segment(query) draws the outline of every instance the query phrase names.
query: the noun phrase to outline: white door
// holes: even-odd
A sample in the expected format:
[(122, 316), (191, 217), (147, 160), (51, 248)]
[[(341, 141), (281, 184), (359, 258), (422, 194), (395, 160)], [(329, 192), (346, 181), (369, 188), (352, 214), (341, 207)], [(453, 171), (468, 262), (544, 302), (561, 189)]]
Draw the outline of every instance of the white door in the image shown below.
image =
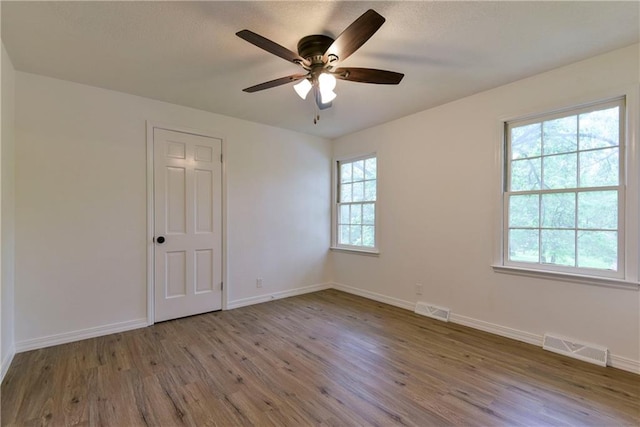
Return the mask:
[(192, 134), (153, 128), (154, 170), (154, 234), (155, 264), (154, 268), (155, 322), (222, 309), (222, 187), (221, 140)]

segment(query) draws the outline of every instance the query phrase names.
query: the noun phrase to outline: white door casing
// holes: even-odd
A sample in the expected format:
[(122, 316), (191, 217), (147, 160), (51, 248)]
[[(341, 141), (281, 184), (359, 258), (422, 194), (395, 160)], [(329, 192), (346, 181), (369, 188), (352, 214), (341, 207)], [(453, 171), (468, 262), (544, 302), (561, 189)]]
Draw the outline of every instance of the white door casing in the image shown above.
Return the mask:
[(216, 138), (153, 127), (153, 185), (154, 235), (153, 246), (154, 300), (153, 317), (155, 322), (222, 309), (222, 164), (221, 159), (222, 141)]

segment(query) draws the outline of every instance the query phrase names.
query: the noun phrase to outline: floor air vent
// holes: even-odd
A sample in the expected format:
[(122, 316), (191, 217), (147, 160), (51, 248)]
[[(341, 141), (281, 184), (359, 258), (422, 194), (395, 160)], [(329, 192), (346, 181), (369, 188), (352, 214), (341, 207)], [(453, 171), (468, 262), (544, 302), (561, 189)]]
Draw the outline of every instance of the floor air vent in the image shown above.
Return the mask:
[(429, 317), (447, 322), (449, 319), (450, 309), (446, 308), (439, 307), (422, 302), (418, 302), (415, 309), (415, 313)]
[(580, 342), (574, 340), (548, 334), (544, 334), (543, 349), (571, 357), (602, 366), (606, 366), (607, 364), (608, 349), (604, 347), (594, 345)]

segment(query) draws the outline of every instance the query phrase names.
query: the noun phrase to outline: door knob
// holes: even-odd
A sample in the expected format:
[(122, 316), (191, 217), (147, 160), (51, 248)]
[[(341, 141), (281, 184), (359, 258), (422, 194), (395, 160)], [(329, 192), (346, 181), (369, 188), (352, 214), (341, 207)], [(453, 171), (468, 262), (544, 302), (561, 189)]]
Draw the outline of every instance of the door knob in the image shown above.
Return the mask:
[(165, 241), (165, 237), (163, 236), (159, 236), (156, 238), (156, 242), (159, 244), (163, 244)]

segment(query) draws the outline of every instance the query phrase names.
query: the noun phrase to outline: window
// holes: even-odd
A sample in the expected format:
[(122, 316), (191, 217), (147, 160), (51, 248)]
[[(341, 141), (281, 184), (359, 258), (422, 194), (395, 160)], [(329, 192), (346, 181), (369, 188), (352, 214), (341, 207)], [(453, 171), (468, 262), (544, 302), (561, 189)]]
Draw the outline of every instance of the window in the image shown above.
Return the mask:
[(353, 159), (343, 160), (336, 162), (337, 170), (337, 191), (335, 217), (335, 247), (345, 249), (352, 249), (364, 251), (375, 252), (377, 247), (376, 230), (377, 171), (377, 159), (375, 155)]
[(506, 122), (506, 140), (503, 236), (503, 264), (543, 270), (552, 270), (595, 276), (624, 277), (624, 213), (625, 199), (624, 174), (624, 99), (613, 101), (527, 120)]

